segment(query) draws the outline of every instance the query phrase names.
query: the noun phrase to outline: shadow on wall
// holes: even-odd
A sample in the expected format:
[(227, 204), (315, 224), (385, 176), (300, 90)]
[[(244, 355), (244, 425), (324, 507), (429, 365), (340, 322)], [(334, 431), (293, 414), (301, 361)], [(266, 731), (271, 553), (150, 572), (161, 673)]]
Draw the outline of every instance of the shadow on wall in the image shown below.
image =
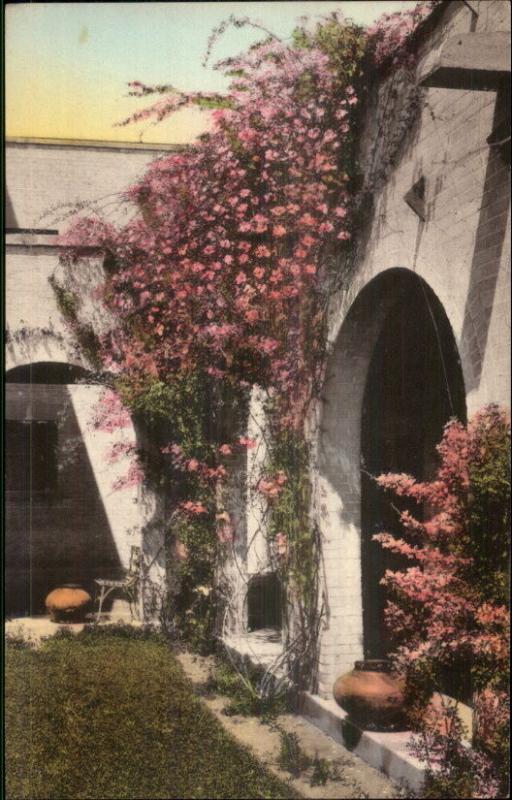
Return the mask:
[(54, 381), (61, 376), (58, 365), (44, 365), (44, 370), (25, 369), (24, 373), (18, 369), (7, 377), (6, 394), (6, 472), (5, 609), (7, 616), (21, 616), (45, 613), (44, 600), (50, 590), (65, 583), (78, 583), (94, 595), (94, 578), (122, 577), (122, 566), (70, 398), (66, 383), (34, 381), (34, 377)]
[(8, 192), (6, 188), (5, 201), (5, 227), (7, 231), (17, 229), (18, 225), (14, 209)]
[[(510, 169), (504, 157), (503, 148), (498, 145), (500, 140), (510, 135), (510, 85), (500, 90), (497, 95), (493, 124), (493, 128), (498, 138), (496, 144), (490, 146), (482, 197), (482, 201), (470, 274), (470, 280), (465, 307), (461, 342), (467, 351), (473, 374), (468, 376), (467, 387), (468, 393), (479, 386), (489, 330), (507, 225), (510, 202)], [(510, 142), (503, 147), (510, 148)]]

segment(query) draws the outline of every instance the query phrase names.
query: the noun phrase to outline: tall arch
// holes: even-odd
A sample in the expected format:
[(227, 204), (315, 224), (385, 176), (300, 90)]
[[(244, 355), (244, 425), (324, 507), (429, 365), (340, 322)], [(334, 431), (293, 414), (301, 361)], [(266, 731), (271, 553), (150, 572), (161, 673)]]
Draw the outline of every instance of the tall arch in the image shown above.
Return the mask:
[(372, 534), (389, 527), (390, 520), (374, 482), (368, 475), (390, 470), (414, 472), (426, 478), (435, 466), (435, 445), (441, 436), (443, 426), (451, 416), (465, 417), (465, 391), (459, 356), (450, 323), (440, 301), (424, 280), (410, 270), (397, 267), (380, 274), (362, 289), (346, 315), (329, 361), (322, 409), (318, 456), (318, 497), (319, 524), (324, 537), (325, 577), (330, 617), (322, 645), (320, 679), (326, 688), (342, 668), (352, 668), (354, 659), (382, 655), (385, 648), (382, 632), (383, 598), (379, 580), (386, 565), (379, 546), (370, 541)]
[(131, 546), (142, 546), (152, 564), (152, 579), (163, 581), (162, 555), (158, 555), (161, 543), (157, 536), (145, 535), (154, 513), (152, 497), (145, 493), (143, 503), (138, 485), (129, 485), (118, 492), (113, 489), (117, 481), (122, 481), (131, 465), (131, 455), (110, 458), (117, 444), (138, 444), (135, 429), (128, 416), (121, 429), (97, 428), (93, 423), (104, 389), (92, 382), (88, 371), (72, 363), (42, 361), (17, 365), (6, 373), (6, 548), (6, 614), (11, 617), (44, 614), (44, 600), (50, 590), (64, 583), (79, 583), (92, 592), (95, 578), (120, 578), (130, 563)]

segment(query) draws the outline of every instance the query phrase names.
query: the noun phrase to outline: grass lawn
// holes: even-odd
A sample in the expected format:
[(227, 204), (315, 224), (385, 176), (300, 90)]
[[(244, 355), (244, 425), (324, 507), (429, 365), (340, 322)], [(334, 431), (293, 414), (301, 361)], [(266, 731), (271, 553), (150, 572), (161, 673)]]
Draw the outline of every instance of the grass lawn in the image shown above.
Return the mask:
[(6, 659), (6, 762), (7, 800), (60, 800), (114, 798), (288, 798), (299, 796), (271, 775), (250, 752), (233, 740), (193, 693), (191, 685), (163, 639), (153, 636), (135, 635), (122, 629), (113, 632), (104, 630), (86, 631), (79, 636), (60, 636), (47, 642), (38, 650), (8, 645)]

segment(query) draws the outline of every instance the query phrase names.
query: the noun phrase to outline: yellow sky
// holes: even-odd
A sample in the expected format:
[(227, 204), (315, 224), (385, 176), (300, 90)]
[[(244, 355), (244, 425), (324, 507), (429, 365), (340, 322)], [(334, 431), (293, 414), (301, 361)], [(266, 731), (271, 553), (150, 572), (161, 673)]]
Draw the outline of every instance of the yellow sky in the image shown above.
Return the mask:
[[(221, 74), (201, 64), (211, 30), (229, 15), (250, 16), (283, 38), (289, 37), (298, 17), (305, 15), (319, 16), (338, 8), (358, 22), (369, 24), (382, 13), (414, 5), (416, 0), (398, 0), (394, 2), (374, 2), (318, 0), (314, 2), (243, 2), (27, 3), (6, 5), (6, 130), (9, 137), (65, 138), (178, 143), (191, 141), (208, 126), (208, 114), (197, 109), (184, 110), (156, 127), (147, 123), (118, 128), (113, 125), (149, 102), (126, 97), (126, 82), (137, 79), (147, 83), (169, 83), (186, 90), (226, 90), (228, 82)], [(216, 45), (212, 61), (241, 52), (262, 36), (261, 32), (246, 28), (228, 31)]]

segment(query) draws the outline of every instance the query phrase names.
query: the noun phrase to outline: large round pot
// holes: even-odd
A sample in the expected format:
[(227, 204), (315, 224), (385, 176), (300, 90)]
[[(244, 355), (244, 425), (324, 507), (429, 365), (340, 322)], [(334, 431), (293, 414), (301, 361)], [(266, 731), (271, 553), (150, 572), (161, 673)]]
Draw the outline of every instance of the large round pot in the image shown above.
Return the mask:
[(406, 728), (405, 699), (405, 682), (392, 674), (389, 662), (382, 660), (370, 659), (356, 662), (354, 669), (338, 678), (333, 686), (333, 693), (337, 704), (349, 714), (349, 718), (361, 728), (371, 730), (397, 730)]
[(53, 622), (70, 622), (74, 623), (83, 622), (86, 614), (92, 602), (91, 595), (78, 585), (74, 584), (68, 584), (55, 589), (49, 593), (45, 600), (45, 604), (48, 611)]

